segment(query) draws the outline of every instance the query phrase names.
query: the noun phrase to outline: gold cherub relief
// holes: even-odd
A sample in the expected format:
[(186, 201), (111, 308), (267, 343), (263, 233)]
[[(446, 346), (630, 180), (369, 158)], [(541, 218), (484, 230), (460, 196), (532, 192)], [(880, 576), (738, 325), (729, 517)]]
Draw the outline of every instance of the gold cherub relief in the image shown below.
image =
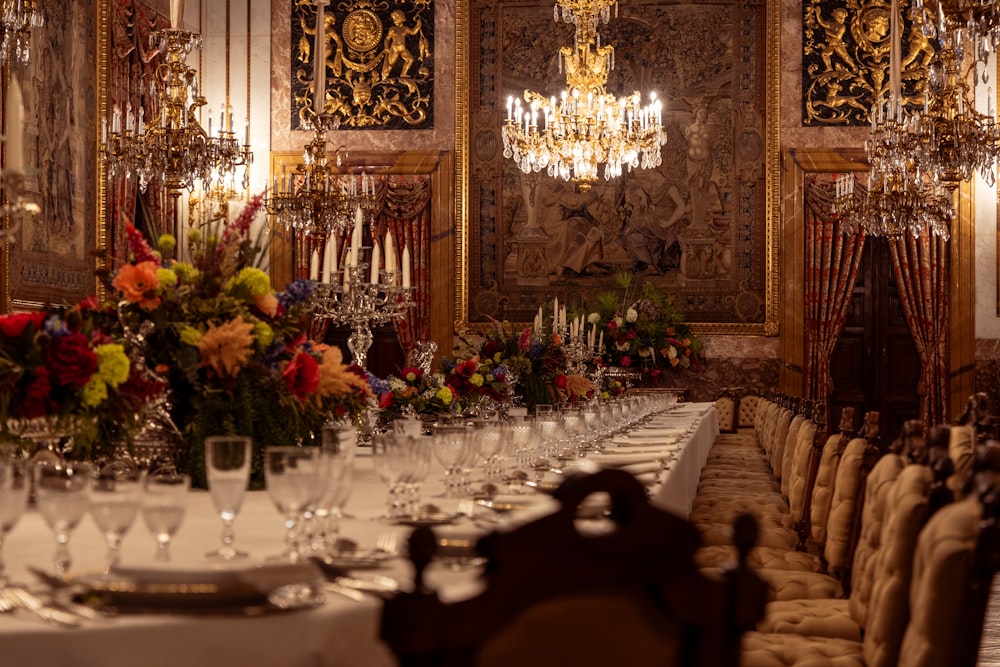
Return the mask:
[[(325, 12), (324, 31), (324, 58), (326, 75), (323, 108), (325, 112), (340, 117), (340, 129), (426, 129), (433, 126), (433, 4), (428, 0), (391, 4), (385, 0), (353, 0), (330, 5)], [(316, 9), (309, 0), (298, 0), (293, 7), (292, 59), (294, 75), (292, 85), (292, 129), (304, 129), (315, 103), (316, 86), (313, 80), (316, 32)]]
[[(891, 9), (888, 0), (806, 0), (803, 4), (803, 125), (861, 125), (871, 123), (869, 111), (888, 95), (891, 47), (890, 20)], [(901, 0), (900, 9), (904, 23), (903, 37), (900, 44), (902, 66), (901, 91), (906, 104), (921, 104), (928, 68), (935, 49), (924, 34), (923, 27), (928, 16), (911, 6), (909, 0)]]

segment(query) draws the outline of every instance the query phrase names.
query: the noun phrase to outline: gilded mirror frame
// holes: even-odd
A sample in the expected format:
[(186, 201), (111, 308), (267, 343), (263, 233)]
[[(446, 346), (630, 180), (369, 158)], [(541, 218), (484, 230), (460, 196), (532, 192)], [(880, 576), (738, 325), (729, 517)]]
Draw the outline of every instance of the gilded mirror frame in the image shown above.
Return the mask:
[[(692, 329), (701, 334), (758, 335), (776, 336), (779, 331), (779, 274), (777, 236), (779, 223), (780, 181), (779, 165), (780, 131), (780, 0), (765, 0), (765, 88), (763, 99), (766, 115), (764, 122), (764, 163), (765, 167), (763, 216), (764, 250), (764, 315), (762, 323), (724, 322), (700, 323), (692, 321)], [(469, 0), (456, 2), (456, 185), (455, 216), (458, 226), (456, 233), (455, 269), (456, 281), (454, 298), (457, 330), (483, 328), (482, 323), (470, 324), (470, 227), (475, 221), (470, 220), (470, 95), (474, 93), (471, 80), (470, 53), (471, 8)]]

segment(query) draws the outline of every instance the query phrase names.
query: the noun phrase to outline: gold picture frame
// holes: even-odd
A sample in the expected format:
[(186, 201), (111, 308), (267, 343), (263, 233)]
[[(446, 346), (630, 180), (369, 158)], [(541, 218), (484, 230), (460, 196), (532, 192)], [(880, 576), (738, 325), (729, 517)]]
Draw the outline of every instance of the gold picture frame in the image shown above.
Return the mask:
[[(483, 46), (483, 29), (472, 30), (472, 22), (485, 12), (491, 12), (497, 27), (495, 35), (505, 34), (496, 17), (505, 8), (495, 0), (470, 0), (456, 5), (456, 218), (459, 222), (455, 268), (457, 279), (455, 295), (456, 328), (476, 330), (489, 325), (479, 301), (509, 302), (511, 291), (497, 279), (488, 287), (479, 270), (479, 255), (487, 245), (478, 236), (479, 215), (478, 188), (487, 179), (504, 179), (498, 172), (508, 168), (498, 159), (487, 165), (481, 154), (502, 152), (500, 132), (503, 115), (499, 99), (488, 99), (478, 67), (480, 53), (492, 51), (494, 45)], [(759, 234), (760, 251), (754, 259), (761, 264), (753, 269), (762, 273), (755, 312), (758, 316), (737, 321), (702, 321), (688, 313), (688, 320), (699, 334), (777, 335), (779, 325), (777, 240), (779, 200), (780, 4), (777, 0), (767, 0), (761, 19), (755, 22), (755, 38), (762, 40), (763, 82), (758, 92), (756, 133), (763, 153), (759, 213), (755, 233)], [(540, 282), (532, 289), (522, 289), (521, 303), (510, 309), (502, 304), (494, 309), (501, 319), (527, 321), (528, 302), (534, 299), (534, 308), (564, 291), (560, 286)], [(503, 264), (505, 248), (494, 249), (497, 265)], [(547, 59), (540, 42), (531, 45), (537, 55)], [(577, 298), (589, 288), (577, 286), (570, 298)], [(554, 41), (546, 46), (548, 55), (554, 54), (558, 46)], [(492, 223), (496, 229), (507, 223), (496, 217)], [(548, 21), (552, 22), (550, 3), (538, 3), (547, 7)], [(648, 6), (645, 2), (641, 7), (629, 8), (639, 11)], [(489, 275), (494, 278), (501, 272), (495, 270)]]

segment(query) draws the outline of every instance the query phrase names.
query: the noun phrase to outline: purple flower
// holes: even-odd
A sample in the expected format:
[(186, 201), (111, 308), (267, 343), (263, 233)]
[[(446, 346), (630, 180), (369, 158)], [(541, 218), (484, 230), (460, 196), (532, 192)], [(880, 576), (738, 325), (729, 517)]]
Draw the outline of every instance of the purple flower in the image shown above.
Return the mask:
[(277, 295), (278, 300), (280, 305), (286, 310), (293, 306), (303, 302), (310, 298), (316, 290), (316, 282), (306, 279), (298, 279), (289, 284), (285, 290)]
[(390, 387), (388, 381), (380, 378), (369, 372), (366, 372), (366, 376), (369, 384), (374, 394), (380, 396), (390, 391)]

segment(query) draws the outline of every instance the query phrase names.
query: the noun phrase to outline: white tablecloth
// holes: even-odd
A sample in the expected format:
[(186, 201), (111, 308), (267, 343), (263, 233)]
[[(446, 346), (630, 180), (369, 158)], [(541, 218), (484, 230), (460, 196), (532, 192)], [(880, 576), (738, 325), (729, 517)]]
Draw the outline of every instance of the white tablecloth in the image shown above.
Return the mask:
[[(331, 593), (323, 606), (305, 611), (272, 613), (257, 617), (161, 614), (151, 615), (124, 615), (105, 621), (88, 621), (76, 629), (55, 628), (24, 613), (0, 614), (0, 665), (14, 667), (52, 666), (93, 667), (141, 666), (146, 667), (216, 667), (220, 665), (303, 667), (348, 667), (393, 665), (392, 657), (376, 638), (381, 602), (373, 597), (360, 603)], [(685, 515), (695, 491), (701, 466), (719, 428), (712, 406), (683, 404), (688, 420), (698, 423), (655, 495), (655, 504)], [(343, 535), (369, 547), (387, 530), (407, 534), (409, 528), (393, 526), (376, 518), (383, 510), (386, 491), (372, 469), (370, 458), (362, 448), (358, 456), (355, 486), (346, 510), (355, 517), (344, 522)], [(206, 491), (192, 491), (184, 523), (171, 548), (175, 567), (198, 569), (216, 565), (203, 555), (218, 545), (222, 526)], [(250, 492), (235, 525), (236, 545), (251, 552), (251, 559), (237, 563), (241, 568), (281, 552), (283, 532), (282, 521), (265, 492)], [(35, 585), (25, 567), (29, 564), (50, 570), (55, 543), (51, 533), (37, 512), (28, 510), (9, 536), (2, 552), (12, 580)], [(89, 515), (76, 530), (70, 542), (74, 572), (98, 571), (103, 565), (104, 543)], [(466, 597), (478, 590), (477, 571), (454, 572), (433, 564), (428, 578), (447, 600)], [(153, 566), (155, 544), (140, 517), (124, 539), (122, 566)], [(379, 571), (408, 583), (411, 575), (402, 559), (395, 559)], [(461, 519), (452, 530), (473, 532), (476, 528), (468, 519)], [(456, 500), (430, 499), (444, 510), (456, 510)], [(429, 495), (441, 489), (436, 479), (429, 483)]]

